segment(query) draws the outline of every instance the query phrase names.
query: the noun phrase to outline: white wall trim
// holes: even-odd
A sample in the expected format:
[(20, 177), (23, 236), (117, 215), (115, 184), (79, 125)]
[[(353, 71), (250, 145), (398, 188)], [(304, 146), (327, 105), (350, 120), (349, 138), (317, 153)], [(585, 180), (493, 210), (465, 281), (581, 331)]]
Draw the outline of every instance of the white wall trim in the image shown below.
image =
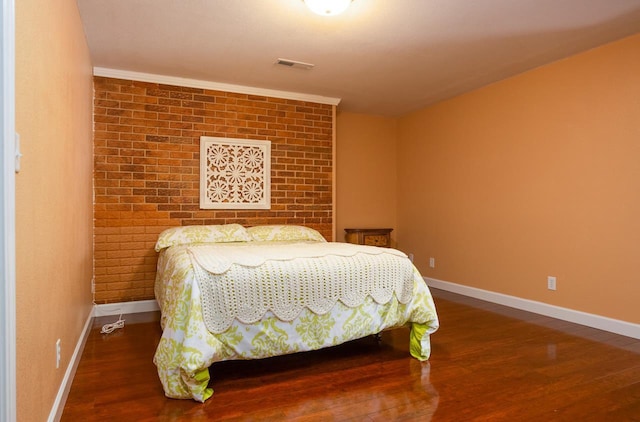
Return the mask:
[(337, 106), (341, 100), (340, 98), (328, 97), (317, 95), (253, 87), (178, 77), (153, 74), (123, 70), (99, 67), (94, 67), (93, 72), (94, 76), (106, 77), (144, 82), (156, 83), (186, 87), (214, 90), (235, 93), (304, 101)]
[(107, 304), (98, 304), (94, 305), (94, 310), (93, 315), (96, 317), (107, 316), (136, 313), (157, 311), (160, 309), (156, 300), (144, 300), (142, 301), (123, 302)]
[(16, 383), (16, 242), (15, 219), (15, 172), (16, 168), (15, 145), (15, 0), (2, 0), (0, 15), (0, 129), (2, 144), (0, 150), (0, 298), (0, 420), (10, 422), (17, 420)]
[(60, 420), (62, 415), (67, 398), (77, 369), (81, 359), (87, 339), (91, 330), (93, 319), (93, 309), (88, 316), (69, 363), (66, 370), (48, 418), (48, 422), (56, 422)]
[(640, 340), (640, 324), (636, 324), (628, 322), (548, 304), (489, 291), (467, 286), (431, 278), (423, 277), (428, 286), (439, 289), (514, 308), (555, 318), (630, 337)]

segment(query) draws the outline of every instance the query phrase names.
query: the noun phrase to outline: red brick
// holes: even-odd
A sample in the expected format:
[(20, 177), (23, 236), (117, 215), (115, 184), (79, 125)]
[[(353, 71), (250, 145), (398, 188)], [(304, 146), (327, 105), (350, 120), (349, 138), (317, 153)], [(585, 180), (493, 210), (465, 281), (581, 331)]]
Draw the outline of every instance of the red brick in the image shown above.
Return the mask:
[[(234, 222), (247, 225), (292, 223), (311, 225), (331, 241), (332, 133), (333, 106), (251, 95), (97, 77), (95, 81), (94, 120), (95, 249), (96, 303), (105, 303), (152, 298), (157, 254), (153, 249), (159, 233), (169, 227), (192, 224), (221, 224)], [(199, 205), (199, 143), (201, 135), (271, 140), (272, 144), (272, 206), (270, 210), (200, 210)]]

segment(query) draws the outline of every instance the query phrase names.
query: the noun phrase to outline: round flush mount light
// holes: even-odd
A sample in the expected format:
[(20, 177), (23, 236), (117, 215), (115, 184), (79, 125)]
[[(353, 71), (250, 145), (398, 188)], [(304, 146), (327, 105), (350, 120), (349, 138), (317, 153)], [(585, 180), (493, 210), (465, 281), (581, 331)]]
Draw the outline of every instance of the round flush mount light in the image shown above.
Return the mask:
[(343, 12), (347, 9), (350, 4), (352, 0), (303, 0), (304, 2), (310, 10), (319, 15), (326, 16), (332, 16), (337, 15)]

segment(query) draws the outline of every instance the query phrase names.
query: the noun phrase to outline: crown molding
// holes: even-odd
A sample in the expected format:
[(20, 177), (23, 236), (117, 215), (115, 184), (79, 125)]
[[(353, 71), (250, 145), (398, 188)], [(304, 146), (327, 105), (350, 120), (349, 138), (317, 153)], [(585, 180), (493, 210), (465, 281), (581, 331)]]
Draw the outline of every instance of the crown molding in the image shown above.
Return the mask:
[(252, 87), (239, 85), (177, 77), (115, 69), (99, 67), (93, 67), (93, 76), (106, 77), (170, 85), (213, 90), (243, 94), (263, 96), (325, 104), (337, 106), (341, 100), (340, 98), (328, 97), (317, 95)]

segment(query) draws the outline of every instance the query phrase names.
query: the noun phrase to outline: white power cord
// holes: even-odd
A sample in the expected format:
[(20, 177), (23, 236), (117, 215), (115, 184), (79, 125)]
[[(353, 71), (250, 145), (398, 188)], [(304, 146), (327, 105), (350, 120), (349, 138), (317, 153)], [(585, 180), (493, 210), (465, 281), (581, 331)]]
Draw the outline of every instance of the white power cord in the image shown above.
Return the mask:
[(126, 321), (122, 319), (122, 314), (120, 314), (119, 318), (116, 322), (109, 324), (104, 324), (100, 332), (103, 333), (110, 333), (116, 330), (117, 329), (123, 328)]

